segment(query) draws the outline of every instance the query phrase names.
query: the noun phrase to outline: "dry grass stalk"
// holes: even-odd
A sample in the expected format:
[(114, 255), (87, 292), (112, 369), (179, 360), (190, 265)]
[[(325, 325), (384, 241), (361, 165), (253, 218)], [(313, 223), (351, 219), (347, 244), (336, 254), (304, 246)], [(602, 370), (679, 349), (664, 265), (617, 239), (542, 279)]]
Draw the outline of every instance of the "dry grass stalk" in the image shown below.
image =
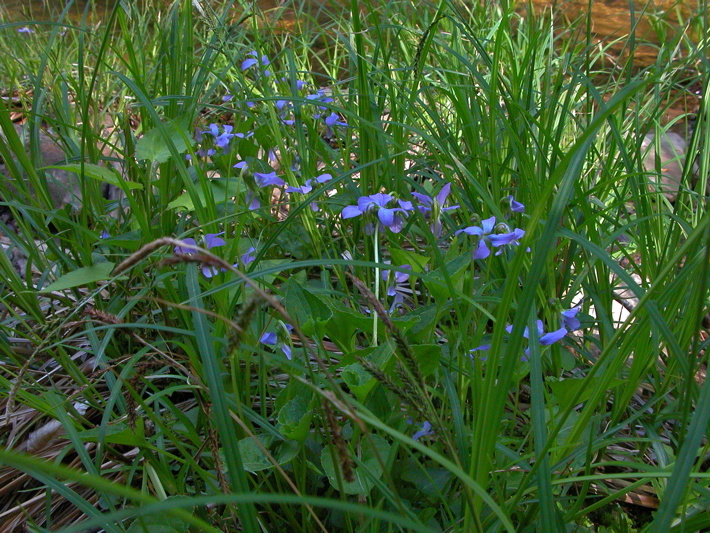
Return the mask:
[(353, 462), (348, 451), (347, 445), (342, 435), (342, 429), (332, 410), (331, 404), (327, 401), (323, 399), (322, 406), (325, 417), (326, 426), (329, 432), (329, 436), (335, 447), (338, 453), (339, 462), (344, 481), (352, 483), (355, 479)]

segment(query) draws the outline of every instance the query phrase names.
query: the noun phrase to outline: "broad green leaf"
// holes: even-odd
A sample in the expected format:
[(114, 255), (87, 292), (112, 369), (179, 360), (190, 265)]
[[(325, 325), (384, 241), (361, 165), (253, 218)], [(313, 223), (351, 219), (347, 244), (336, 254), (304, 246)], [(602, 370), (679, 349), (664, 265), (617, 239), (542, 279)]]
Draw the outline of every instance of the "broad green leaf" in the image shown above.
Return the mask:
[(126, 531), (126, 533), (188, 533), (190, 530), (190, 525), (186, 522), (178, 518), (166, 514), (152, 515), (142, 516), (133, 521)]
[(83, 169), (83, 175), (88, 177), (120, 187), (124, 187), (130, 190), (140, 189), (144, 188), (142, 184), (130, 181), (122, 180), (114, 170), (100, 165), (85, 163), (83, 165), (76, 163), (60, 165), (45, 167), (48, 169), (59, 169), (78, 174), (82, 174)]
[(59, 291), (81, 286), (100, 281), (108, 280), (112, 278), (111, 273), (115, 265), (110, 262), (102, 262), (86, 267), (82, 267), (66, 274), (62, 276), (48, 286), (41, 290), (40, 293), (46, 293), (54, 291)]
[(114, 246), (126, 249), (127, 250), (134, 251), (140, 248), (145, 243), (143, 239), (140, 231), (130, 231), (123, 234), (110, 237), (103, 242), (109, 243)]
[(350, 390), (355, 396), (359, 402), (364, 402), (365, 398), (367, 394), (375, 384), (374, 379), (370, 373), (359, 363), (355, 363), (344, 367), (341, 372), (341, 377)]
[(460, 290), (463, 273), (470, 267), (471, 261), (471, 253), (466, 253), (449, 262), (444, 266), (433, 271), (423, 279), (425, 286), (429, 289), (435, 301), (440, 302), (446, 302), (448, 299), (457, 296), (452, 294), (446, 279), (446, 273), (451, 280), (454, 290)]
[[(372, 318), (354, 312), (338, 301), (331, 299), (326, 299), (326, 302), (333, 314), (327, 324), (328, 337), (342, 350), (347, 353), (352, 352), (355, 348), (355, 334), (359, 331), (372, 331)], [(380, 330), (384, 332), (384, 326), (380, 324)]]
[(288, 224), (280, 231), (276, 239), (278, 246), (287, 254), (297, 260), (304, 260), (310, 257), (313, 251), (311, 243), (311, 236), (305, 226), (301, 224)]
[[(350, 390), (360, 402), (365, 402), (371, 392), (378, 382), (359, 362), (344, 367), (341, 372), (341, 377)], [(421, 371), (424, 376), (428, 376), (434, 373), (439, 367), (442, 350), (442, 346), (431, 344), (423, 344), (421, 345), (411, 345), (410, 347)], [(388, 341), (373, 349), (359, 350), (358, 355), (371, 363), (377, 368), (391, 374), (393, 366), (389, 364), (394, 353), (392, 345)]]
[(281, 440), (265, 434), (262, 434), (255, 437), (248, 437), (243, 439), (239, 442), (239, 446), (245, 470), (253, 473), (259, 471), (274, 468), (274, 465), (264, 452), (266, 448), (278, 465), (286, 464), (296, 456), (299, 450), (299, 446), (298, 442), (291, 440)]
[(79, 434), (82, 440), (88, 442), (97, 442), (100, 435), (104, 443), (140, 447), (146, 446), (147, 442), (144, 435), (143, 424), (137, 424), (135, 428), (129, 428), (126, 423), (119, 423), (117, 424), (110, 424), (99, 429), (95, 428), (84, 431)]
[(290, 277), (284, 285), (284, 300), (283, 304), (291, 313), (294, 318), (298, 323), (304, 334), (308, 336), (316, 336), (320, 337), (326, 334), (329, 329), (324, 327), (332, 315), (330, 308), (324, 303), (320, 297), (315, 295), (306, 288), (300, 285)]
[[(240, 180), (234, 179), (218, 179), (209, 181), (209, 185), (215, 204), (222, 204), (229, 201), (234, 201), (234, 197), (245, 189), (244, 183)], [(191, 211), (195, 210), (195, 204), (194, 199), (189, 193), (185, 192), (167, 204), (169, 209), (181, 209)], [(197, 195), (203, 204), (206, 200), (206, 196), (205, 191), (198, 187), (196, 190)]]
[[(560, 446), (564, 445), (568, 440), (569, 435), (579, 419), (579, 413), (573, 410), (568, 413), (555, 437), (555, 442)], [(591, 423), (586, 427), (579, 440), (577, 445), (586, 447), (590, 439), (594, 439), (600, 433), (599, 420), (593, 419)], [(560, 406), (552, 404), (546, 407), (545, 412), (548, 428), (557, 427), (559, 423), (559, 417), (563, 410)], [(583, 468), (587, 457), (583, 454), (572, 454), (568, 464), (572, 468)]]
[(164, 123), (161, 127), (157, 127), (145, 133), (145, 135), (136, 142), (136, 155), (137, 159), (142, 160), (146, 159), (156, 163), (165, 163), (172, 155), (165, 136), (173, 143), (178, 153), (182, 153), (188, 150), (188, 146), (193, 146), (195, 142), (191, 135), (185, 119), (183, 117)]
[(438, 369), (443, 349), (441, 345), (429, 344), (422, 344), (420, 345), (414, 345), (410, 346), (421, 371), (424, 376), (428, 376), (434, 373)]
[[(361, 364), (357, 363), (346, 366), (343, 370), (342, 377), (351, 389), (351, 391), (359, 401), (364, 402), (368, 395), (378, 382), (374, 379), (367, 379), (366, 376), (371, 376)], [(390, 342), (385, 342), (375, 348), (369, 348), (356, 351), (358, 356), (370, 362), (377, 368), (386, 372), (391, 367), (390, 362), (394, 352)], [(355, 357), (350, 356), (345, 359), (346, 362), (352, 361)]]
[(408, 264), (412, 267), (412, 271), (417, 272), (422, 272), (430, 261), (429, 257), (408, 250), (396, 248), (392, 248), (390, 251), (392, 258), (392, 265), (404, 265)]
[(409, 313), (400, 316), (392, 316), (391, 319), (392, 322), (397, 329), (404, 333), (408, 333), (410, 329), (415, 327), (419, 324), (420, 317), (415, 314)]
[[(569, 408), (571, 401), (575, 400), (576, 403), (582, 403), (588, 400), (593, 394), (596, 384), (602, 384), (601, 378), (579, 379), (567, 378), (560, 381), (547, 383), (560, 408), (564, 410)], [(613, 379), (609, 387), (614, 387), (625, 383), (618, 379)], [(576, 397), (578, 392), (581, 393)]]
[(343, 368), (341, 372), (341, 376), (350, 389), (364, 385), (372, 379), (372, 375), (359, 363), (354, 363), (356, 364), (349, 365)]
[[(284, 259), (275, 259), (259, 260), (257, 271), (265, 271), (287, 265), (293, 261), (289, 258)], [(268, 274), (258, 276), (259, 283), (260, 282), (271, 285), (278, 275), (279, 271), (275, 271)], [(252, 272), (249, 277), (254, 277)]]
[(410, 342), (426, 342), (431, 340), (432, 333), (437, 324), (436, 321), (440, 307), (435, 304), (430, 304), (423, 306), (419, 306), (403, 315), (401, 318), (408, 320), (404, 326), (399, 322), (400, 318), (395, 318), (396, 325), (406, 332)]
[(446, 486), (453, 477), (453, 475), (449, 470), (439, 467), (429, 467), (424, 470), (413, 460), (407, 460), (401, 466), (402, 473), (401, 478), (415, 485), (416, 489), (428, 496), (434, 498), (440, 497), (445, 491)]
[[(292, 387), (288, 387), (280, 393), (276, 404), (277, 408), (281, 405), (278, 412), (278, 428), (282, 435), (292, 440), (303, 441), (308, 435), (313, 415), (313, 403), (314, 397), (313, 393), (309, 388), (299, 382)], [(283, 403), (286, 398), (289, 399)]]
[(346, 481), (336, 472), (336, 468), (341, 469), (340, 465), (333, 465), (332, 451), (329, 447), (324, 448), (321, 454), (321, 464), (332, 486), (337, 489), (341, 488), (337, 478), (342, 479), (342, 489), (345, 494), (358, 495), (368, 495), (376, 480), (380, 478), (383, 472), (377, 456), (385, 463), (391, 446), (383, 438), (374, 435), (362, 439), (361, 454), (361, 463), (353, 467), (353, 481)]

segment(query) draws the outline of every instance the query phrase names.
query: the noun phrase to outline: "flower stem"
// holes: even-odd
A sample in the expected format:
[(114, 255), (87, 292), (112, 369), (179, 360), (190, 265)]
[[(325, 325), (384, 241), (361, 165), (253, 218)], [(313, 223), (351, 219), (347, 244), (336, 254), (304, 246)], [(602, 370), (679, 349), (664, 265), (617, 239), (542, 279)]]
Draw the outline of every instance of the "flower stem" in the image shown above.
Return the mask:
[[(374, 245), (374, 261), (379, 264), (379, 224), (375, 222)], [(372, 308), (371, 312), (373, 320), (373, 346), (377, 346), (378, 340), (378, 335), (377, 324), (378, 316), (374, 308)], [(380, 271), (380, 267), (375, 267), (375, 288), (374, 292), (375, 298), (379, 301)]]

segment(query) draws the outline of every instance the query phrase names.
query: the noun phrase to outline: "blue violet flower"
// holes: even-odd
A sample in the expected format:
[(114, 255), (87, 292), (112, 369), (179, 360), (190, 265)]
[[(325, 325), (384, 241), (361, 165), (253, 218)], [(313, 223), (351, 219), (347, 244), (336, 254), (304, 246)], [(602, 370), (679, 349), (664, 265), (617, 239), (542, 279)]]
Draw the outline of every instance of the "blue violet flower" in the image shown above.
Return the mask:
[[(209, 250), (213, 248), (225, 245), (227, 243), (220, 236), (223, 232), (219, 233), (213, 234), (205, 234), (204, 239), (205, 247)], [(212, 277), (221, 271), (227, 270), (223, 268), (219, 269), (217, 267), (210, 265), (202, 265), (201, 270), (203, 274), (207, 279)], [(193, 254), (197, 253), (196, 250), (180, 246), (174, 246), (174, 253), (185, 254)], [(182, 239), (184, 243), (196, 246), (198, 246), (194, 238), (187, 238)]]
[(416, 441), (417, 440), (422, 437), (430, 435), (434, 433), (433, 427), (430, 422), (424, 421), (420, 429), (413, 434), (412, 439)]
[(571, 331), (575, 331), (581, 329), (581, 324), (579, 320), (576, 316), (582, 307), (578, 306), (561, 312), (562, 320), (564, 325), (567, 330)]
[(432, 197), (421, 193), (413, 192), (412, 194), (419, 202), (418, 208), (422, 214), (430, 220), (431, 224), (430, 228), (433, 234), (437, 237), (441, 237), (442, 227), (440, 219), (443, 212), (459, 208), (458, 205), (443, 207), (451, 191), (451, 183), (446, 183), (435, 197)]
[(267, 332), (262, 335), (259, 342), (265, 345), (274, 346), (282, 351), (289, 361), (292, 357), (292, 350), (290, 342), (287, 342), (284, 338), (288, 333), (288, 341), (290, 341), (290, 335), (293, 331), (293, 326), (289, 324), (281, 323), (282, 327), (281, 336), (275, 332)]
[[(244, 71), (254, 66), (259, 64), (259, 54), (254, 50), (247, 53), (248, 56), (252, 56), (243, 61), (241, 65), (241, 70)], [(262, 55), (260, 59), (262, 66), (267, 66), (271, 63), (266, 55)], [(271, 74), (269, 70), (265, 69), (263, 73), (267, 78)]]
[[(488, 247), (487, 242), (491, 244), (494, 248), (499, 248), (507, 244), (519, 245), (519, 239), (525, 235), (525, 231), (518, 228), (511, 232), (499, 233), (493, 233), (496, 226), (496, 221), (495, 216), (482, 221), (480, 226), (471, 226), (457, 231), (456, 235), (463, 233), (470, 235), (479, 236), (479, 241), (477, 247), (473, 254), (473, 259), (485, 259), (490, 255), (490, 251)], [(500, 255), (503, 249), (496, 251), (496, 255)]]
[(525, 205), (520, 202), (516, 201), (514, 197), (510, 194), (507, 198), (510, 208), (511, 211), (517, 213), (523, 213), (525, 210)]
[(285, 185), (285, 181), (281, 178), (277, 176), (275, 171), (268, 173), (254, 172), (254, 177), (257, 185), (261, 188), (271, 185), (281, 187)]
[[(389, 229), (394, 233), (399, 233), (403, 227), (405, 218), (409, 211), (414, 210), (411, 202), (400, 200), (396, 200), (394, 196), (384, 193), (378, 193), (373, 195), (360, 197), (355, 205), (348, 206), (344, 208), (341, 214), (343, 219), (351, 218), (362, 215), (370, 211), (377, 211), (377, 216), (381, 224)], [(387, 207), (392, 203), (396, 203), (399, 207)]]
[[(384, 282), (387, 283), (387, 296), (394, 298), (392, 305), (389, 310), (390, 315), (397, 307), (402, 305), (404, 301), (404, 295), (408, 288), (407, 287), (410, 275), (405, 272), (397, 271), (383, 270), (381, 273), (381, 277)], [(403, 269), (411, 270), (411, 266), (406, 264), (399, 267)]]

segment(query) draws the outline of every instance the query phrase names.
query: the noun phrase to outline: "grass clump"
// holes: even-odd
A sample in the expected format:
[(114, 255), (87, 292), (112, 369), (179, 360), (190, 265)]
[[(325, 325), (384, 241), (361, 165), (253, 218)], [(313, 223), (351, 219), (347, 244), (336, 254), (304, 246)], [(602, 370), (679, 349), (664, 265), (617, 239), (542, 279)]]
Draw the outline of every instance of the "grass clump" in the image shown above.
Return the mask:
[[(641, 68), (622, 58), (609, 67), (584, 18), (569, 26), (584, 39), (554, 32), (550, 17), (518, 14), (511, 6), (443, 2), (413, 10), (409, 2), (349, 6), (314, 13), (295, 3), (296, 21), (285, 31), (274, 13), (179, 1), (143, 10), (122, 2), (97, 25), (66, 22), (0, 28), (6, 50), (0, 74), (22, 109), (0, 108), (1, 151), (10, 176), (0, 182), (3, 216), (1, 368), (3, 490), (0, 515), (8, 526), (41, 530), (174, 531), (669, 531), (707, 529), (706, 431), (710, 410), (705, 372), (708, 247), (706, 99), (700, 101), (687, 159), (678, 195), (671, 203), (643, 165), (642, 137), (684, 124), (684, 113), (668, 122), (667, 111), (695, 90), (708, 91), (706, 43), (687, 37), (707, 24), (700, 10), (659, 47), (656, 62)], [(44, 135), (53, 136), (68, 154), (65, 168), (80, 176), (81, 209), (53, 204), (45, 191), (56, 170), (38, 165)], [(19, 112), (35, 138), (26, 153), (11, 124)]]

